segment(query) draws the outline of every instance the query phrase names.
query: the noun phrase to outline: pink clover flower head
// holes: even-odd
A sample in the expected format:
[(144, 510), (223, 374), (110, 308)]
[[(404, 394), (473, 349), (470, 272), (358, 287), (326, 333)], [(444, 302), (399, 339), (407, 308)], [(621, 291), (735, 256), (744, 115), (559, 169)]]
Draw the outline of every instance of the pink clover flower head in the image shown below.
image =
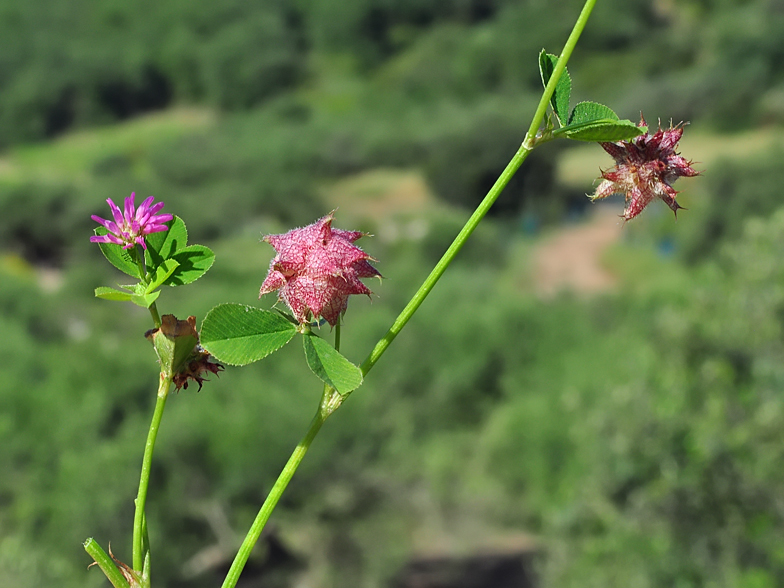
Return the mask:
[[(602, 172), (602, 179), (591, 199), (601, 199), (617, 193), (624, 194), (626, 199), (626, 207), (621, 217), (627, 221), (635, 217), (651, 202), (656, 198), (663, 200), (677, 216), (677, 210), (684, 208), (676, 202), (677, 191), (671, 186), (680, 176), (691, 177), (700, 174), (692, 166), (693, 162), (687, 160), (674, 150), (682, 136), (684, 128), (682, 123), (663, 131), (660, 126), (654, 134), (647, 133), (626, 141), (600, 143), (604, 150), (614, 158), (616, 165), (610, 170)], [(642, 116), (638, 127), (648, 126)]]
[(353, 243), (366, 234), (358, 231), (348, 231), (331, 228), (334, 212), (305, 227), (294, 229), (286, 233), (265, 236), (264, 240), (276, 250), (276, 256), (272, 259), (268, 273), (261, 287), (259, 296), (277, 290), (279, 299), (284, 301), (301, 324), (323, 317), (332, 327), (336, 325), (341, 314), (346, 310), (349, 296), (355, 294), (371, 295), (371, 291), (359, 279), (382, 276), (370, 263), (373, 259)]
[(153, 204), (154, 196), (148, 196), (137, 209), (134, 204), (135, 192), (124, 200), (124, 212), (110, 199), (107, 199), (114, 220), (106, 220), (96, 215), (90, 216), (93, 220), (106, 228), (108, 233), (104, 235), (90, 237), (90, 241), (96, 243), (111, 243), (120, 245), (125, 249), (131, 248), (137, 244), (146, 250), (145, 236), (155, 232), (165, 231), (169, 228), (163, 223), (173, 220), (173, 214), (157, 214), (164, 206), (163, 201)]

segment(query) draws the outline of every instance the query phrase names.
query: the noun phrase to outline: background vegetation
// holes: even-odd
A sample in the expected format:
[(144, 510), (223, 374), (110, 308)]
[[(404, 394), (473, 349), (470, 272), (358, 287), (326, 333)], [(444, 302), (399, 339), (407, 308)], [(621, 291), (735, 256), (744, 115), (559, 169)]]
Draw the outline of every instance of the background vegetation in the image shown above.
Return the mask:
[[(539, 295), (534, 262), (538, 245), (560, 226), (581, 219), (597, 168), (611, 165), (600, 149), (550, 144), (534, 152), (474, 239), (362, 388), (325, 427), (274, 518), (275, 537), (293, 556), (286, 570), (265, 564), (277, 543), (255, 554), (251, 574), (258, 585), (385, 586), (408, 558), (421, 553), (474, 553), (500, 542), (536, 546), (541, 586), (769, 587), (784, 584), (784, 398), (782, 145), (784, 102), (784, 5), (776, 0), (601, 0), (570, 65), (578, 98), (605, 101), (624, 117), (691, 121), (682, 151), (707, 173), (678, 185), (686, 208), (676, 222), (657, 204), (623, 229), (622, 238), (603, 257), (616, 287), (598, 294)], [(343, 333), (345, 354), (358, 362), (385, 329), (521, 142), (539, 92), (536, 53), (560, 49), (581, 3), (538, 0), (278, 0), (261, 3), (198, 0), (155, 2), (4, 0), (0, 3), (0, 407), (0, 586), (105, 586), (100, 572), (90, 569), (80, 543), (91, 535), (127, 561), (135, 486), (155, 389), (156, 365), (142, 334), (150, 325), (145, 312), (92, 298), (92, 288), (121, 280), (88, 242), (94, 213), (106, 215), (104, 199), (153, 194), (187, 222), (192, 240), (215, 248), (217, 264), (195, 287), (163, 292), (161, 312), (201, 317), (218, 301), (257, 303), (256, 294), (272, 253), (259, 236), (309, 222), (339, 205), (336, 225), (377, 234), (363, 243), (386, 277), (372, 302), (353, 300)], [(223, 373), (200, 392), (182, 391), (167, 408), (154, 465), (149, 507), (156, 584), (172, 587), (213, 587), (315, 407), (321, 389), (293, 345), (271, 360)]]

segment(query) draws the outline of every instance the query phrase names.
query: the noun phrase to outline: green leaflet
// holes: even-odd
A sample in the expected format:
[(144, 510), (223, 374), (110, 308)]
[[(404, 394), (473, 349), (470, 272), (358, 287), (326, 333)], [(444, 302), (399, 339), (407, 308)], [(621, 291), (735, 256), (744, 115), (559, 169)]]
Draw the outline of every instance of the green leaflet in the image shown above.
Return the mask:
[[(559, 124), (563, 127), (568, 120), (571, 91), (571, 78), (566, 68), (565, 68), (556, 85), (555, 90), (550, 99), (550, 104), (558, 119)], [(541, 78), (544, 86), (546, 87), (558, 62), (558, 57), (548, 53), (543, 49), (539, 56), (539, 66)]]
[(202, 346), (218, 360), (227, 364), (241, 366), (260, 360), (289, 342), (297, 332), (297, 327), (277, 313), (245, 305), (228, 303), (219, 305), (210, 310), (202, 322), (200, 337)]
[(363, 380), (362, 373), (358, 367), (350, 362), (333, 347), (329, 343), (312, 333), (306, 333), (303, 338), (303, 344), (307, 362), (311, 370), (326, 384), (332, 387), (342, 395), (346, 395), (361, 385)]

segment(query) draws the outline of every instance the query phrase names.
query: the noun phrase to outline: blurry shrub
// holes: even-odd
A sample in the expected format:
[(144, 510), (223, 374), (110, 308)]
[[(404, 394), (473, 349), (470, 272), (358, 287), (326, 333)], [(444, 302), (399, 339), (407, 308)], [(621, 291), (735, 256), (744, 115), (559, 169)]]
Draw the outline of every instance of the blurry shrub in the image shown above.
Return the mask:
[[(0, 54), (0, 81), (5, 89), (0, 99), (0, 144), (41, 138), (57, 134), (73, 125), (119, 119), (169, 105), (172, 100), (211, 102), (227, 109), (247, 108), (296, 84), (302, 76), (306, 46), (302, 19), (293, 3), (281, 1), (254, 5), (235, 1), (216, 4), (209, 2), (121, 3), (80, 0), (66, 10), (47, 0), (22, 3), (8, 2), (0, 3)], [(91, 14), (93, 18), (83, 19), (82, 14)]]
[(337, 4), (324, 0), (314, 3), (307, 12), (307, 24), (315, 46), (322, 50), (348, 50), (357, 55), (365, 67), (375, 66), (385, 59), (408, 46), (431, 26), (444, 22), (478, 23), (493, 17), (502, 6), (506, 4), (506, 0), (395, 0), (363, 0)]
[(213, 38), (199, 47), (202, 62), (203, 80), (206, 97), (221, 107), (229, 109), (246, 109), (284, 89), (293, 87), (302, 75), (302, 58), (297, 47), (298, 39), (287, 26), (285, 15), (279, 12), (258, 12), (251, 12), (244, 18), (219, 29)]
[(714, 165), (706, 176), (707, 187), (706, 191), (710, 198), (708, 206), (704, 206), (693, 230), (683, 237), (685, 257), (691, 261), (702, 261), (714, 256), (721, 244), (738, 239), (748, 219), (754, 217), (767, 217), (782, 204), (781, 191), (784, 184), (784, 169), (781, 163), (784, 158), (784, 152), (772, 151), (760, 156), (739, 160), (725, 161), (720, 165)]
[(593, 321), (576, 308), (559, 328), (555, 306), (527, 321), (552, 325), (550, 329), (524, 329), (535, 341), (535, 361), (516, 363), (506, 378), (508, 402), (491, 415), (478, 444), (484, 474), (503, 488), (498, 506), (500, 520), (528, 511), (527, 526), (540, 529), (549, 553), (544, 568), (545, 583), (562, 586), (656, 586), (681, 583), (729, 586), (755, 581), (767, 586), (782, 582), (784, 565), (778, 554), (784, 543), (784, 513), (778, 500), (784, 484), (780, 468), (784, 403), (779, 392), (784, 382), (781, 308), (784, 300), (779, 249), (784, 235), (784, 209), (767, 219), (748, 221), (742, 237), (723, 246), (720, 271), (704, 274), (704, 282), (673, 297), (632, 298), (595, 312)]
[(57, 265), (63, 262), (70, 244), (79, 231), (88, 231), (89, 216), (85, 208), (79, 205), (73, 187), (65, 184), (48, 184), (36, 182), (0, 185), (0, 208), (4, 211), (0, 221), (0, 247), (17, 252), (30, 261), (52, 265)]
[(273, 124), (269, 119), (245, 115), (229, 121), (216, 132), (191, 136), (156, 152), (152, 162), (167, 194), (167, 208), (188, 219), (188, 225), (212, 236), (225, 234), (243, 223), (249, 216), (262, 215), (276, 218), (287, 224), (302, 224), (311, 221), (323, 212), (315, 195), (317, 175), (316, 156), (319, 141), (318, 130), (297, 125)]
[[(496, 118), (484, 119), (474, 119), (466, 131), (459, 133), (445, 133), (426, 145), (423, 163), (426, 175), (437, 194), (449, 203), (470, 209), (475, 208), (493, 185), (520, 146), (527, 130), (523, 124)], [(507, 218), (519, 215), (522, 211), (543, 212), (558, 204), (565, 208), (567, 195), (556, 187), (555, 178), (554, 149), (535, 150), (527, 159), (507, 186), (489, 213), (494, 216)], [(549, 220), (557, 220), (560, 216), (557, 212), (550, 215)]]
[(784, 30), (784, 15), (779, 7), (766, 2), (755, 2), (749, 4), (734, 6), (714, 15), (712, 26), (707, 33), (707, 48), (713, 58), (712, 68), (707, 68), (709, 77), (706, 81), (711, 98), (707, 107), (716, 121), (724, 127), (737, 128), (754, 120), (755, 108), (763, 90), (781, 83), (784, 79), (784, 50), (780, 43)]
[(384, 86), (395, 89), (410, 99), (421, 100), (426, 99), (433, 100), (445, 94), (467, 98), (498, 90), (503, 81), (498, 48), (490, 34), (481, 35), (469, 28), (455, 25), (445, 25), (432, 30), (398, 58), (390, 61), (379, 74), (379, 82)]

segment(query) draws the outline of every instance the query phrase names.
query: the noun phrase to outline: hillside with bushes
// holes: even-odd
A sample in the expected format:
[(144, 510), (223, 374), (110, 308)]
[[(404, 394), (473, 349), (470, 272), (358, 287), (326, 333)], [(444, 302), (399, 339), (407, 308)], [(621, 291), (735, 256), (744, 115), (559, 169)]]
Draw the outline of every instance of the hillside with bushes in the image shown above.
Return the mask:
[[(569, 67), (578, 92), (611, 105), (624, 118), (688, 122), (682, 151), (705, 175), (677, 184), (685, 208), (676, 219), (659, 201), (629, 224), (596, 261), (613, 279), (609, 287), (586, 293), (577, 288), (541, 295), (535, 269), (537, 247), (555, 231), (578, 226), (595, 211), (585, 196), (609, 156), (581, 167), (582, 150), (555, 141), (534, 152), (455, 263), (364, 384), (326, 425), (273, 517), (273, 533), (251, 558), (251, 586), (388, 587), (405, 564), (423, 553), (472, 554), (511, 537), (526, 536), (541, 586), (774, 587), (784, 582), (781, 452), (784, 445), (781, 255), (784, 221), (780, 192), (784, 106), (784, 8), (774, 0), (600, 0)], [(216, 304), (227, 301), (270, 307), (274, 297), (256, 298), (273, 252), (260, 237), (306, 224), (336, 208), (336, 226), (375, 234), (361, 242), (385, 276), (371, 300), (353, 299), (343, 327), (343, 353), (357, 363), (385, 331), (518, 147), (540, 92), (537, 53), (560, 50), (581, 3), (531, 0), (357, 0), (353, 2), (114, 2), (0, 1), (0, 355), (0, 586), (106, 586), (81, 547), (90, 535), (127, 560), (139, 463), (153, 402), (157, 365), (143, 333), (152, 325), (145, 311), (93, 298), (94, 287), (122, 282), (88, 239), (107, 200), (152, 194), (187, 223), (191, 237), (216, 251), (215, 267), (191, 288), (164, 290), (160, 311), (200, 319)], [(312, 415), (321, 389), (294, 347), (268, 360), (226, 372), (171, 398), (153, 466), (148, 513), (156, 585), (187, 588), (219, 586), (234, 550)]]

